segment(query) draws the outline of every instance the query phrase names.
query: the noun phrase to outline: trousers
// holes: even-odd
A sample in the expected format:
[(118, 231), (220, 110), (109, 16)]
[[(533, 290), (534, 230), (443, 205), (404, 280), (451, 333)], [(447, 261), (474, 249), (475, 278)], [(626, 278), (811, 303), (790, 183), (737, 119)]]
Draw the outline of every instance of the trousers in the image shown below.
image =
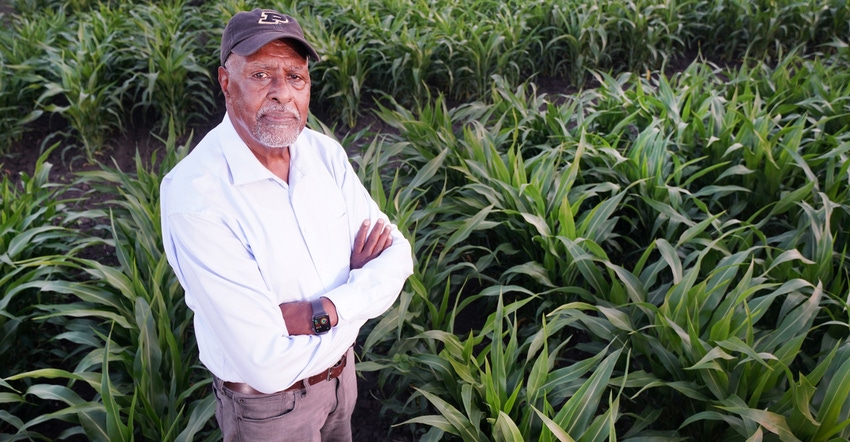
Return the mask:
[(221, 380), (214, 376), (213, 389), (216, 399), (216, 418), (225, 442), (272, 442), (279, 441), (316, 442), (352, 442), (351, 419), (357, 399), (357, 388), (353, 349), (348, 349), (346, 365), (341, 375), (329, 381), (324, 381), (299, 389), (269, 394), (245, 394), (233, 391), (224, 386)]

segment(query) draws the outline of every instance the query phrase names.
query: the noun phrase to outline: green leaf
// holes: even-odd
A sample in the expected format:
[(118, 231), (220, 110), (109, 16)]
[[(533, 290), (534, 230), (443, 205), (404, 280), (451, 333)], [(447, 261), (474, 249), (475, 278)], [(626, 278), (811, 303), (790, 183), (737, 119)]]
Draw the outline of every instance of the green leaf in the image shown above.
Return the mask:
[(614, 351), (609, 355), (596, 367), (591, 375), (567, 402), (557, 414), (554, 420), (570, 434), (580, 434), (586, 431), (591, 421), (591, 417), (596, 414), (602, 396), (607, 387), (613, 369), (622, 351), (619, 349)]
[(130, 429), (123, 421), (121, 415), (122, 407), (118, 404), (117, 399), (120, 395), (116, 395), (117, 391), (113, 390), (113, 385), (109, 375), (109, 358), (112, 329), (110, 329), (110, 333), (107, 337), (103, 353), (102, 364), (102, 376), (101, 385), (103, 406), (106, 412), (106, 419), (104, 431), (107, 436), (106, 440), (130, 440)]
[(635, 331), (630, 319), (627, 313), (610, 307), (598, 306), (598, 310), (617, 328), (624, 331), (629, 332)]
[(493, 205), (491, 205), (481, 210), (477, 213), (461, 222), (459, 226), (454, 233), (450, 236), (446, 242), (445, 250), (441, 253), (440, 258), (442, 260), (448, 251), (461, 242), (468, 238), (471, 233), (476, 230), (490, 228), (493, 224), (485, 222), (487, 217), (493, 209)]
[[(488, 441), (490, 440), (480, 433), (479, 429), (474, 427), (467, 417), (465, 416), (454, 407), (434, 394), (423, 389), (415, 388), (415, 390), (421, 394), (440, 412), (448, 426), (439, 428), (461, 437), (466, 441)], [(415, 420), (416, 422), (425, 423), (420, 420)], [(440, 421), (432, 421), (438, 423)]]
[(520, 430), (510, 417), (509, 415), (502, 411), (500, 411), (495, 423), (493, 436), (498, 440), (520, 442), (525, 440)]
[(560, 442), (575, 442), (564, 429), (561, 428), (558, 424), (548, 417), (543, 413), (533, 406), (531, 407), (537, 415), (550, 431), (557, 437)]
[(37, 236), (46, 232), (64, 230), (63, 228), (56, 226), (51, 226), (41, 226), (29, 229), (17, 235), (9, 241), (7, 249), (5, 254), (12, 260), (16, 259), (23, 251), (32, 246), (34, 239)]
[(192, 402), (190, 416), (182, 431), (177, 436), (174, 442), (192, 442), (196, 434), (201, 431), (210, 419), (215, 416), (216, 400), (213, 395), (206, 395), (203, 399)]
[(750, 408), (736, 407), (718, 406), (718, 408), (725, 410), (755, 422), (761, 427), (779, 436), (780, 440), (784, 442), (799, 442), (798, 438), (794, 436), (785, 419), (785, 417), (768, 411)]
[(821, 441), (825, 441), (829, 438), (839, 433), (850, 424), (850, 416), (848, 416), (848, 398), (850, 398), (850, 358), (846, 358), (843, 362), (832, 376), (824, 395), (824, 398), (818, 409), (817, 416), (817, 420), (820, 424), (814, 440)]

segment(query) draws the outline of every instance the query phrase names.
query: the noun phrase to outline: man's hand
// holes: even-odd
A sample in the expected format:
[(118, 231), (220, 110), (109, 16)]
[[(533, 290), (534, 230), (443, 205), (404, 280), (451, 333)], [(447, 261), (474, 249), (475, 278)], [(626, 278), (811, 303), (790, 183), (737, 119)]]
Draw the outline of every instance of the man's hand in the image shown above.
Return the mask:
[(367, 263), (379, 255), (392, 244), (392, 239), (391, 235), (392, 229), (392, 225), (386, 225), (383, 219), (378, 219), (374, 228), (369, 232), (370, 220), (366, 218), (363, 222), (356, 236), (350, 260), (350, 269), (360, 269)]

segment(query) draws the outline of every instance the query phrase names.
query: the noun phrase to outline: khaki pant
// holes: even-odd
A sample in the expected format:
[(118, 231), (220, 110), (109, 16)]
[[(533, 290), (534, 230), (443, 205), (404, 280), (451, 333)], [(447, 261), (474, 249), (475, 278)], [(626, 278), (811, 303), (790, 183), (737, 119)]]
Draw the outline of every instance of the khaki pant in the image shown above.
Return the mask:
[(223, 434), (223, 441), (260, 442), (274, 441), (327, 442), (333, 441), (348, 442), (352, 441), (351, 418), (357, 398), (355, 366), (353, 349), (348, 349), (346, 367), (338, 378), (308, 386), (304, 389), (265, 395), (250, 395), (238, 393), (223, 387), (220, 379), (214, 377), (213, 390), (217, 400), (216, 409), (216, 418)]

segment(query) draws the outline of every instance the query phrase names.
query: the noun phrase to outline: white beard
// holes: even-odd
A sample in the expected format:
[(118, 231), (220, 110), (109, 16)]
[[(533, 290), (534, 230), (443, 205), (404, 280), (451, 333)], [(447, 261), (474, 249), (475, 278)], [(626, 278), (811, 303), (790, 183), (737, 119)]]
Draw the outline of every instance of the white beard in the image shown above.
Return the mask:
[(297, 116), (297, 121), (291, 125), (278, 125), (266, 124), (261, 117), (267, 112), (273, 109), (270, 107), (265, 107), (260, 109), (257, 114), (257, 124), (253, 135), (264, 145), (270, 148), (285, 148), (295, 143), (303, 127), (300, 113), (293, 106), (286, 106), (274, 110), (287, 112)]
[(262, 144), (270, 148), (284, 148), (294, 144), (301, 132), (300, 125), (296, 126), (281, 126), (257, 125), (257, 132), (255, 136)]

